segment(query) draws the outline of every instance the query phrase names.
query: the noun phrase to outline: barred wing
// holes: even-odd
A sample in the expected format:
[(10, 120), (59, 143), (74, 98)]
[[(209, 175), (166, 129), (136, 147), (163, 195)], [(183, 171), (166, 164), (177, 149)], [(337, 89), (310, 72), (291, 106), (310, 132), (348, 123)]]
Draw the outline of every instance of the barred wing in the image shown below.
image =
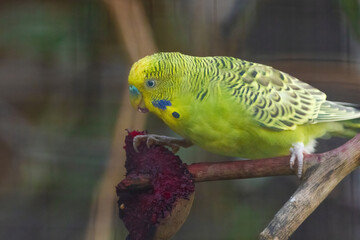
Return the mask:
[(223, 79), (227, 87), (235, 99), (240, 104), (244, 104), (248, 110), (252, 113), (254, 119), (262, 125), (269, 128), (277, 130), (291, 130), (295, 129), (297, 125), (301, 125), (309, 123), (316, 123), (321, 106), (326, 100), (326, 95), (317, 89), (285, 73), (268, 66), (241, 61), (246, 63), (239, 68), (228, 69), (222, 73), (228, 76)]

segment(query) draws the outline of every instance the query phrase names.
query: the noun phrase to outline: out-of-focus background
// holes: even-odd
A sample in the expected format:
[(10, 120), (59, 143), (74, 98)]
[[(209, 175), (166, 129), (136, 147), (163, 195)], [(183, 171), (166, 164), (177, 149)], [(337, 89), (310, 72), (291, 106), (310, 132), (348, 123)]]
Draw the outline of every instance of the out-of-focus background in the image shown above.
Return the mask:
[[(125, 239), (127, 232), (117, 214), (115, 186), (123, 177), (124, 154), (122, 149), (125, 129), (147, 129), (152, 133), (174, 135), (163, 123), (153, 116), (138, 113), (130, 107), (127, 89), (127, 76), (132, 63), (143, 56), (158, 51), (175, 51), (198, 56), (227, 55), (271, 65), (299, 78), (326, 92), (331, 100), (360, 103), (360, 4), (358, 0), (300, 0), (296, 1), (280, 0), (147, 0), (29, 1), (14, 0), (0, 2), (0, 239), (89, 239)], [(201, 183), (197, 185), (194, 206), (187, 221), (173, 239), (257, 239), (258, 235), (295, 190), (298, 183), (295, 177), (273, 177), (268, 178)], [(347, 177), (296, 232), (291, 239), (360, 239), (360, 172), (356, 171)], [(189, 162), (230, 160), (195, 148), (180, 151), (182, 160)], [(318, 151), (326, 151), (343, 143), (345, 139), (321, 141)]]

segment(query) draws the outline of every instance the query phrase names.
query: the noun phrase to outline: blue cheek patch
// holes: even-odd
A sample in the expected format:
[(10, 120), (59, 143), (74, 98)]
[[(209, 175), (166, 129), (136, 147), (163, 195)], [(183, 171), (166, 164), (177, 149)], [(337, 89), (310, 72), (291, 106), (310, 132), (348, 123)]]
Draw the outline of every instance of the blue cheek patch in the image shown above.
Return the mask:
[(152, 102), (153, 106), (162, 110), (166, 110), (167, 106), (171, 106), (172, 105), (170, 101), (166, 100), (153, 100)]

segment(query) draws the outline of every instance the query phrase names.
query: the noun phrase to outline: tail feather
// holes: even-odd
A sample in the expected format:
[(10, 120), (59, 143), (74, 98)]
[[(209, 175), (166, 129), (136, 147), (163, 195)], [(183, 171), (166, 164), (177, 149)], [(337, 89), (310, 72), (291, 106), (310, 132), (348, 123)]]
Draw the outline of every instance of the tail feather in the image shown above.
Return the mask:
[(325, 101), (321, 106), (318, 115), (316, 119), (317, 122), (327, 122), (340, 121), (344, 121), (353, 119), (360, 118), (360, 110), (357, 109), (353, 107), (355, 105), (346, 103), (338, 102)]
[(356, 108), (360, 108), (360, 105), (358, 104), (353, 103), (341, 102), (335, 101), (331, 101), (331, 102), (336, 104), (339, 105), (350, 107)]
[(354, 119), (345, 121), (342, 122), (343, 128), (341, 131), (332, 132), (331, 135), (333, 136), (337, 136), (341, 137), (350, 138), (354, 137), (356, 134), (360, 133), (360, 119)]

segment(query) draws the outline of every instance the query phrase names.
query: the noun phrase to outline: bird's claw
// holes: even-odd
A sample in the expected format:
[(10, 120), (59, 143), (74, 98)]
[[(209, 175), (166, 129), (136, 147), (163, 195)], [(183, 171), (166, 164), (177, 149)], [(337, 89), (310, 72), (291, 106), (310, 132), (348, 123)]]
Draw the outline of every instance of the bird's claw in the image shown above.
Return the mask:
[(134, 137), (133, 142), (133, 147), (136, 152), (140, 152), (138, 148), (142, 141), (146, 140), (147, 149), (148, 148), (149, 148), (153, 145), (159, 145), (171, 147), (173, 153), (177, 153), (180, 148), (180, 145), (176, 143), (175, 142), (183, 140), (183, 139), (174, 138), (170, 137), (152, 134), (149, 134), (145, 135), (138, 135)]
[(135, 151), (138, 152), (139, 152), (138, 146), (139, 147), (141, 143), (142, 142), (146, 140), (146, 144), (147, 148), (150, 148), (152, 144), (153, 145), (155, 144), (155, 140), (154, 138), (151, 134), (149, 134), (144, 135), (138, 135), (134, 137), (133, 142), (133, 146)]
[(298, 163), (297, 174), (298, 178), (300, 179), (302, 175), (303, 168), (304, 150), (304, 144), (301, 142), (299, 142), (292, 145), (294, 146), (290, 148), (291, 155), (290, 160), (290, 167), (293, 171), (294, 168), (295, 162), (296, 159)]

